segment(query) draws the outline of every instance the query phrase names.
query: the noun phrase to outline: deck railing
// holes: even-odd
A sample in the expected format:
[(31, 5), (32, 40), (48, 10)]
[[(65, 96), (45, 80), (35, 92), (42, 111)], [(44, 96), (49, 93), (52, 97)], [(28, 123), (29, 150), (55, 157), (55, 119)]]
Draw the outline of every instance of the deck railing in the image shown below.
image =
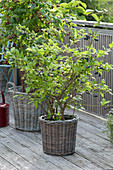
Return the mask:
[[(96, 49), (103, 49), (103, 45), (106, 48), (108, 48), (110, 43), (113, 41), (113, 23), (106, 23), (100, 22), (99, 26), (94, 28), (94, 24), (97, 22), (89, 21), (77, 21), (79, 20), (73, 22), (77, 24), (77, 29), (79, 29), (84, 28), (86, 31), (87, 32), (90, 27), (94, 32), (99, 32), (99, 34), (98, 41), (94, 41), (94, 43), (93, 44)], [(110, 107), (112, 107), (113, 103), (113, 96), (107, 93), (105, 93), (105, 96), (106, 100), (111, 100), (109, 108), (105, 106), (102, 107), (100, 103), (101, 101), (101, 97), (98, 93), (98, 96), (90, 95), (92, 94), (86, 94), (86, 92), (83, 96), (83, 100), (84, 106), (87, 111), (92, 113), (101, 115), (105, 116), (106, 113), (108, 113)], [(104, 79), (105, 79), (107, 85), (113, 90), (113, 71), (109, 71), (111, 72), (104, 73), (103, 76), (99, 77), (98, 75), (93, 75), (96, 76), (97, 80)], [(101, 60), (103, 60), (105, 64), (106, 62), (113, 65), (113, 49), (109, 54), (108, 56), (105, 56), (100, 59)], [(82, 39), (79, 44), (78, 46), (84, 50), (86, 44), (87, 46), (90, 42), (90, 40), (85, 41), (87, 40)]]

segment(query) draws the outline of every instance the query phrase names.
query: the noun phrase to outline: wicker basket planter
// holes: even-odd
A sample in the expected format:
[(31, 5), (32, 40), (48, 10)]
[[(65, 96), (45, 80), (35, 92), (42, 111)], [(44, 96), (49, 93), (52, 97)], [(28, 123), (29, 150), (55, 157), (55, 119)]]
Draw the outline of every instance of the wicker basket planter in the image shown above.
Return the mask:
[(68, 119), (72, 116), (66, 115), (67, 120), (63, 121), (55, 121), (45, 120), (43, 115), (39, 118), (41, 125), (42, 140), (43, 144), (43, 150), (46, 154), (55, 155), (66, 155), (73, 154), (75, 151), (76, 138), (77, 124), (78, 120), (75, 116), (73, 119)]
[[(32, 104), (34, 103), (30, 103), (29, 105), (28, 95), (30, 95), (31, 94), (22, 93), (21, 91), (21, 87), (16, 87), (14, 83), (9, 82), (8, 84), (7, 82), (7, 92), (10, 97), (12, 106), (13, 106), (14, 117), (15, 123), (15, 128), (19, 130), (28, 131), (40, 131), (40, 125), (39, 116), (43, 115), (45, 114), (43, 110), (42, 110), (40, 106), (36, 109), (34, 105)], [(45, 102), (43, 102), (44, 107), (46, 107)], [(13, 97), (16, 95), (22, 95), (20, 96)], [(11, 85), (14, 87), (10, 87), (9, 89), (9, 85)], [(22, 99), (23, 97), (21, 96), (24, 96), (24, 99)]]

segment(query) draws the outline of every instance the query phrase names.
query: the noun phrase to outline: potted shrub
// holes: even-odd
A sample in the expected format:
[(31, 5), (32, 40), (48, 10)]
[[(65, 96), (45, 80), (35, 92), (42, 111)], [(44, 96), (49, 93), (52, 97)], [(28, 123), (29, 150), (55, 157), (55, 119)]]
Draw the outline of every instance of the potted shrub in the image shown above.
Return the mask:
[[(103, 105), (109, 102), (104, 99), (104, 91), (111, 93), (111, 89), (106, 85), (103, 79), (98, 82), (94, 76), (93, 78), (93, 72), (97, 72), (101, 75), (106, 71), (110, 71), (113, 66), (107, 63), (104, 64), (102, 60), (97, 60), (101, 57), (108, 54), (108, 53), (113, 46), (113, 44), (109, 44), (109, 49), (101, 50), (96, 50), (93, 46), (93, 41), (97, 40), (98, 34), (97, 35), (89, 28), (89, 33), (85, 33), (84, 30), (77, 31), (73, 26), (73, 22), (71, 22), (72, 27), (70, 27), (68, 33), (64, 31), (69, 29), (67, 28), (65, 26), (62, 38), (59, 40), (61, 33), (60, 29), (57, 33), (58, 40), (54, 39), (55, 34), (54, 32), (56, 28), (50, 29), (48, 30), (51, 35), (51, 40), (45, 35), (48, 33), (42, 30), (42, 34), (38, 38), (35, 32), (31, 32), (26, 28), (25, 28), (27, 36), (29, 40), (34, 39), (33, 45), (28, 45), (25, 56), (16, 49), (15, 47), (8, 51), (7, 54), (9, 60), (14, 57), (18, 58), (18, 62), (20, 63), (19, 69), (26, 72), (26, 76), (23, 77), (27, 86), (26, 90), (28, 94), (32, 90), (33, 92), (29, 99), (36, 107), (40, 106), (46, 114), (39, 118), (41, 123), (41, 128), (43, 145), (43, 149), (45, 153), (53, 155), (66, 155), (74, 153), (75, 149), (75, 145), (76, 133), (78, 118), (70, 113), (70, 115), (65, 115), (66, 108), (69, 109), (72, 102), (75, 108), (82, 108), (82, 94), (86, 92), (88, 93), (95, 94), (100, 93), (102, 97), (101, 105)], [(91, 38), (91, 43), (84, 51), (78, 47), (78, 43), (82, 38), (87, 39)], [(42, 104), (42, 101), (45, 101), (47, 108), (45, 109)], [(69, 44), (65, 43), (65, 38), (69, 37)], [(42, 44), (36, 43), (43, 40)], [(25, 58), (24, 63), (22, 61), (22, 57)], [(20, 26), (19, 30), (21, 31), (22, 27)]]
[[(45, 34), (45, 37), (49, 39), (52, 38), (57, 42), (59, 39), (63, 40), (65, 32), (62, 27), (65, 25), (71, 26), (71, 24), (70, 20), (79, 18), (80, 19), (85, 19), (85, 14), (88, 14), (93, 12), (87, 11), (86, 10), (86, 5), (80, 1), (67, 3), (58, 4), (57, 1), (54, 1), (54, 5), (51, 0), (46, 1), (36, 0), (31, 1), (27, 0), (22, 0), (24, 1), (18, 0), (12, 1), (2, 0), (0, 3), (1, 22), (0, 33), (0, 40), (3, 45), (6, 45), (8, 41), (14, 42), (12, 46), (16, 48), (12, 48), (11, 53), (13, 53), (13, 50), (16, 49), (14, 53), (9, 60), (9, 62), (12, 68), (16, 67), (19, 69), (22, 87), (22, 91), (18, 91), (18, 88), (13, 85), (13, 90), (8, 89), (8, 92), (10, 92), (10, 96), (13, 96), (15, 94), (19, 95), (19, 93), (22, 97), (19, 101), (20, 97), (12, 99), (13, 105), (14, 105), (14, 109), (18, 108), (20, 109), (14, 110), (15, 116), (16, 127), (17, 129), (26, 130), (30, 131), (35, 129), (28, 126), (29, 123), (24, 123), (27, 118), (33, 116), (33, 113), (28, 114), (30, 113), (24, 115), (24, 109), (30, 111), (24, 107), (26, 103), (26, 107), (27, 108), (29, 101), (28, 99), (25, 103), (23, 99), (27, 97), (26, 96), (26, 92), (32, 93), (36, 90), (34, 88), (29, 89), (27, 84), (23, 79), (22, 77), (26, 77), (27, 73), (26, 60), (29, 64), (29, 58), (27, 50), (28, 46), (33, 46), (34, 44), (34, 39), (36, 40), (35, 44), (42, 45), (44, 41), (45, 40), (41, 38), (41, 35)], [(67, 24), (65, 21), (64, 18), (66, 18), (66, 16), (69, 20)], [(43, 108), (47, 109), (44, 103)], [(31, 39), (28, 34), (32, 34)], [(8, 54), (7, 53), (6, 58), (7, 59), (8, 58)], [(22, 106), (22, 108), (19, 107)], [(24, 97), (23, 96), (25, 93)], [(31, 94), (30, 97), (31, 99)]]

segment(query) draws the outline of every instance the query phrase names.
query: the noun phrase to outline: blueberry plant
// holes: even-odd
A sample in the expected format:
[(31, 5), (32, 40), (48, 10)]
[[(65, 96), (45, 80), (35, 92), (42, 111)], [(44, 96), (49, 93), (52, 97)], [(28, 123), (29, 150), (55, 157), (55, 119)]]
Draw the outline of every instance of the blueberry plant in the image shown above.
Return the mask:
[[(37, 37), (37, 34), (25, 28), (26, 35), (30, 40), (34, 39), (32, 46), (29, 44), (26, 50), (26, 54), (24, 54), (14, 47), (9, 51), (7, 51), (7, 56), (10, 63), (14, 62), (21, 70), (26, 72), (26, 75), (23, 77), (27, 86), (26, 91), (28, 93), (32, 91), (32, 97), (30, 97), (31, 102), (33, 102), (37, 108), (38, 104), (44, 109), (41, 103), (44, 99), (47, 104), (47, 110), (44, 110), (46, 114), (48, 119), (57, 120), (64, 120), (64, 112), (66, 108), (70, 108), (70, 105), (73, 101), (75, 107), (80, 108), (82, 107), (81, 95), (87, 91), (92, 94), (96, 94), (100, 93), (103, 98), (101, 104), (103, 105), (109, 102), (104, 99), (104, 91), (111, 93), (111, 91), (103, 79), (99, 83), (93, 75), (93, 72), (98, 72), (101, 76), (104, 71), (108, 71), (112, 69), (112, 65), (105, 63), (104, 65), (103, 60), (98, 61), (98, 58), (102, 57), (103, 55), (107, 55), (109, 51), (113, 46), (113, 44), (109, 44), (109, 49), (103, 50), (97, 50), (92, 46), (93, 41), (97, 40), (97, 35), (89, 29), (89, 33), (87, 34), (82, 30), (78, 31), (73, 27), (69, 27), (69, 33), (63, 34), (66, 39), (68, 35), (69, 40), (69, 44), (65, 43), (65, 40), (61, 38), (61, 41), (54, 39), (54, 27), (51, 31), (51, 39), (48, 39), (47, 32), (43, 31), (42, 35)], [(87, 49), (83, 51), (77, 47), (78, 42), (83, 38), (86, 39), (91, 39), (91, 44), (85, 48)], [(44, 42), (42, 44), (38, 44), (39, 39)], [(20, 30), (24, 28), (21, 26), (16, 29)], [(20, 36), (21, 42), (23, 38)], [(61, 34), (58, 32), (58, 36)]]

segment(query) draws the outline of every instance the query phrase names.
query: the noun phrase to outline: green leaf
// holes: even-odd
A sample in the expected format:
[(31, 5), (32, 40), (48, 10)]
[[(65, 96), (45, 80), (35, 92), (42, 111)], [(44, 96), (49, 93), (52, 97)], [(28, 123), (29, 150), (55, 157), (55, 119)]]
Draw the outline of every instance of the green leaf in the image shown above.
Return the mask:
[(37, 109), (38, 107), (38, 102), (36, 101), (34, 101), (34, 104)]
[(11, 48), (11, 53), (14, 53), (15, 51), (15, 47)]
[(72, 0), (72, 1), (68, 3), (70, 7), (71, 5), (75, 6), (79, 5), (80, 1), (78, 1)]
[(101, 105), (104, 106), (106, 104), (110, 103), (110, 101), (106, 101), (106, 99), (104, 97), (101, 102)]
[(69, 97), (67, 96), (63, 98), (63, 101), (67, 100)]
[(69, 6), (68, 5), (67, 3), (61, 3), (60, 6), (61, 7), (65, 8)]
[(104, 93), (102, 93), (101, 91), (99, 92), (102, 97), (104, 97)]
[(69, 109), (72, 107), (69, 105), (67, 105), (66, 108)]
[(92, 31), (89, 27), (89, 30), (88, 30), (91, 35), (92, 33)]
[(113, 41), (110, 45), (109, 43), (109, 47), (112, 48), (113, 46)]
[(76, 10), (80, 13), (84, 13), (83, 14), (85, 13), (85, 9), (82, 7), (78, 6), (77, 8), (76, 6)]
[(85, 16), (83, 15), (77, 17), (79, 18), (77, 19), (82, 20), (86, 20)]
[(58, 108), (58, 104), (55, 104), (55, 108), (57, 109)]
[(99, 19), (97, 15), (96, 14), (92, 14), (93, 18), (97, 21), (99, 21)]
[(30, 91), (31, 87), (27, 87), (26, 89), (26, 93), (28, 93)]
[(87, 5), (85, 3), (81, 2), (80, 3), (86, 10)]

